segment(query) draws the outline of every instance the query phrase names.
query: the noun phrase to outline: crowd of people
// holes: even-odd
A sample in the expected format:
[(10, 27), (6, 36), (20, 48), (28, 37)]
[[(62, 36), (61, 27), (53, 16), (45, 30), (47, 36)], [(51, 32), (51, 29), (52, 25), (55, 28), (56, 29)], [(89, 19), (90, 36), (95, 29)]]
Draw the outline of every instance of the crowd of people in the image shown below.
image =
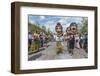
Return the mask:
[(66, 28), (66, 33), (64, 34), (62, 30), (63, 30), (62, 25), (59, 23), (58, 22), (55, 28), (57, 29), (55, 29), (57, 33), (57, 36), (55, 37), (56, 43), (58, 50), (61, 50), (57, 52), (60, 53), (58, 52), (63, 52), (63, 45), (62, 44), (64, 43), (61, 43), (65, 41), (67, 44), (67, 49), (69, 52), (70, 53), (73, 55), (73, 51), (75, 48), (80, 49), (84, 49), (87, 53), (88, 51), (87, 52), (88, 46), (88, 34), (86, 32), (82, 33), (79, 33), (78, 30), (77, 24), (74, 22), (73, 22), (69, 25), (70, 26)]
[(46, 48), (47, 46), (47, 44), (49, 40), (49, 36), (46, 34), (42, 32), (38, 33), (37, 31), (33, 32), (29, 32), (28, 35), (28, 50), (31, 51), (38, 51), (40, 47), (41, 48), (45, 46)]
[(38, 51), (39, 49), (40, 48), (46, 46), (44, 47), (48, 47), (47, 43), (50, 41), (51, 41), (55, 40), (56, 42), (56, 47), (58, 51), (56, 52), (58, 53), (63, 52), (64, 48), (63, 42), (66, 42), (67, 46), (67, 49), (70, 54), (73, 55), (73, 51), (75, 48), (78, 49), (84, 49), (87, 53), (88, 51), (88, 36), (87, 32), (82, 33), (78, 32), (78, 28), (76, 23), (74, 22), (73, 22), (69, 25), (70, 26), (66, 28), (66, 33), (63, 32), (63, 29), (61, 24), (59, 23), (58, 22), (55, 28), (55, 30), (57, 34), (51, 35), (53, 36), (49, 35), (48, 35), (43, 32), (38, 33), (37, 31), (33, 32), (29, 32), (28, 35), (28, 50), (31, 51), (29, 50), (34, 51)]
[(78, 34), (70, 34), (67, 38), (67, 47), (69, 51), (69, 53), (70, 53), (74, 54), (73, 53), (74, 48), (79, 49), (84, 49), (87, 53), (88, 51), (87, 52), (88, 46), (88, 40), (87, 35), (88, 37), (87, 33), (83, 34), (82, 34), (76, 33)]
[(69, 27), (68, 27), (66, 31), (67, 33), (67, 47), (70, 53), (73, 54), (73, 50), (74, 48), (81, 49), (79, 48), (86, 50), (84, 51), (89, 52), (87, 51), (88, 47), (87, 49), (88, 45), (88, 34), (86, 32), (82, 33), (79, 33), (77, 29), (77, 24), (75, 23), (71, 23)]

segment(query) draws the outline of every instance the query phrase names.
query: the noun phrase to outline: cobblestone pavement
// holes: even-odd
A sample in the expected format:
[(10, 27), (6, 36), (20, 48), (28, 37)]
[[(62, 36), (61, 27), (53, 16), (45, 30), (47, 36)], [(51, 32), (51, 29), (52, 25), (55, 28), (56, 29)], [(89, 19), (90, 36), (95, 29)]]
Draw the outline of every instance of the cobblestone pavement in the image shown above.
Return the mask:
[(76, 49), (76, 47), (73, 51), (73, 55), (72, 55), (68, 52), (67, 48), (66, 44), (67, 45), (65, 41), (64, 44), (64, 51), (62, 53), (58, 54), (57, 55), (56, 42), (49, 42), (48, 45), (50, 45), (46, 48), (38, 52), (29, 54), (28, 56), (28, 60), (48, 60), (61, 59), (73, 59), (86, 58), (88, 57), (88, 54), (84, 51), (86, 50), (80, 49)]

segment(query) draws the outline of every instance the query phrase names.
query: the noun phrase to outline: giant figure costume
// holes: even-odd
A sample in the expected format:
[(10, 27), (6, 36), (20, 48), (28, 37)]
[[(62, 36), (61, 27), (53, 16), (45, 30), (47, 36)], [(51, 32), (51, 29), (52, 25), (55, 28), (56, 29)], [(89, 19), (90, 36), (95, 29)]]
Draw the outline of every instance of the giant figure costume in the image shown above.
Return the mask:
[(63, 28), (61, 24), (59, 23), (58, 22), (55, 28), (57, 34), (56, 35), (56, 42), (57, 54), (64, 52), (63, 51)]

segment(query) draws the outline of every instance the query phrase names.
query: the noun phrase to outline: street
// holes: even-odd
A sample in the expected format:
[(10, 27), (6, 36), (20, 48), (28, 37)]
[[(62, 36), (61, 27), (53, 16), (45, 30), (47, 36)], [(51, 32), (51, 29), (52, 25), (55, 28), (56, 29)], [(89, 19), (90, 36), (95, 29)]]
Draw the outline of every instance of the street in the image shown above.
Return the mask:
[(45, 48), (41, 48), (43, 49), (35, 53), (32, 53), (32, 52), (28, 54), (28, 59), (29, 61), (36, 60), (50, 60), (63, 59), (73, 59), (86, 58), (88, 57), (88, 53), (84, 52), (86, 51), (82, 49), (77, 49), (76, 47), (73, 51), (73, 55), (70, 54), (67, 49), (67, 43), (65, 42), (63, 42), (64, 46), (64, 50), (63, 53), (57, 54), (56, 43), (57, 42), (49, 42), (48, 45), (49, 46)]

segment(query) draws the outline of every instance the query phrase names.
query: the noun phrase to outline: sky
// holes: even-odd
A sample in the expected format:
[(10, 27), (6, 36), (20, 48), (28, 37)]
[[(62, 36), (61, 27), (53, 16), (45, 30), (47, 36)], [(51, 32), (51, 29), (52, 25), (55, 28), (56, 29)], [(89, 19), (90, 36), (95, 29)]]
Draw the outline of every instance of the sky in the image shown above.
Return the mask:
[(40, 27), (45, 26), (47, 30), (49, 27), (51, 31), (54, 32), (55, 32), (55, 27), (58, 21), (59, 22), (60, 22), (63, 27), (63, 31), (67, 30), (65, 29), (71, 24), (69, 23), (76, 22), (78, 24), (80, 24), (83, 17), (67, 16), (51, 16), (47, 15), (49, 16), (45, 15), (30, 15), (28, 16), (29, 22), (29, 23), (33, 24), (36, 23), (34, 24), (39, 24)]

